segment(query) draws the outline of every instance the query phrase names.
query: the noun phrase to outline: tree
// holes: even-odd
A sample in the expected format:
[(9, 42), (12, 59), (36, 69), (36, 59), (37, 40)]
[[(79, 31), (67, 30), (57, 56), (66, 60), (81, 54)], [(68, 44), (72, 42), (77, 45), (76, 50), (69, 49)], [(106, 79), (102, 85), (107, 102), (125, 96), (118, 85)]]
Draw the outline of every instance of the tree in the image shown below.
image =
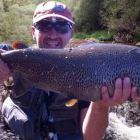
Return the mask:
[(121, 39), (120, 41), (126, 42), (130, 42), (133, 41), (133, 37), (137, 35), (139, 35), (140, 29), (140, 0), (104, 0), (102, 4), (103, 9), (101, 10), (100, 14), (102, 18), (102, 24), (108, 28), (110, 32), (114, 32), (116, 34), (115, 38), (118, 39), (122, 38)]
[[(16, 4), (12, 5), (14, 4), (7, 3), (7, 5), (4, 2), (3, 4), (4, 6), (0, 10), (1, 14), (0, 23), (0, 41), (2, 42), (6, 42), (11, 43), (17, 40), (22, 41), (27, 44), (29, 44), (29, 45), (33, 43), (31, 32), (32, 19), (34, 10), (36, 6), (37, 5), (32, 4), (20, 6), (21, 5)], [(4, 7), (6, 5), (6, 10)], [(5, 0), (4, 0), (5, 2), (7, 1)], [(11, 2), (13, 0), (9, 1)]]
[(74, 27), (75, 27), (75, 31), (79, 31), (90, 32), (99, 28), (99, 14), (100, 4), (100, 0), (76, 0), (78, 1), (72, 0), (64, 0), (64, 3), (71, 9), (72, 13), (75, 23), (76, 23)]

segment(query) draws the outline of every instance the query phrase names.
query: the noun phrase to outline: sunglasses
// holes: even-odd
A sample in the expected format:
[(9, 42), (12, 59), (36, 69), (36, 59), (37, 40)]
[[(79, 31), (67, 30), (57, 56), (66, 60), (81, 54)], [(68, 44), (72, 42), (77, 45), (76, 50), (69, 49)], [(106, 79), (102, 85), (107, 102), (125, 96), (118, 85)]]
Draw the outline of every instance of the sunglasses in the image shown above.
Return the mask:
[(60, 21), (53, 23), (49, 21), (42, 21), (35, 23), (34, 26), (36, 29), (42, 32), (48, 32), (52, 30), (52, 28), (55, 28), (55, 31), (61, 34), (65, 34), (69, 32), (70, 30), (71, 28), (72, 30), (72, 25), (69, 23), (65, 21)]

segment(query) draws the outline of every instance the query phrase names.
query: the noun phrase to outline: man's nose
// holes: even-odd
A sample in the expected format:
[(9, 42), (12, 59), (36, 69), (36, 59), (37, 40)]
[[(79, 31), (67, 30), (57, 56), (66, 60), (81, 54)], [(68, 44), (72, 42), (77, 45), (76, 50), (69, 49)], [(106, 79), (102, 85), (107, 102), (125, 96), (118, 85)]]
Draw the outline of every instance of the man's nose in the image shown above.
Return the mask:
[(58, 33), (56, 31), (54, 27), (53, 27), (51, 31), (49, 33), (49, 37), (52, 39), (54, 39), (58, 37)]

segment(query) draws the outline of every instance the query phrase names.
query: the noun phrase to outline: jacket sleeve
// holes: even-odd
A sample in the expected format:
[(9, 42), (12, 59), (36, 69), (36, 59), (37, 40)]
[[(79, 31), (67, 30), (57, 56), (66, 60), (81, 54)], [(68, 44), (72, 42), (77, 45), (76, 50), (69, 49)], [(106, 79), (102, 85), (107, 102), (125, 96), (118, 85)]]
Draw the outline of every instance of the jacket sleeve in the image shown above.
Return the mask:
[(12, 50), (12, 45), (10, 44), (0, 44), (0, 49), (7, 50), (7, 51)]

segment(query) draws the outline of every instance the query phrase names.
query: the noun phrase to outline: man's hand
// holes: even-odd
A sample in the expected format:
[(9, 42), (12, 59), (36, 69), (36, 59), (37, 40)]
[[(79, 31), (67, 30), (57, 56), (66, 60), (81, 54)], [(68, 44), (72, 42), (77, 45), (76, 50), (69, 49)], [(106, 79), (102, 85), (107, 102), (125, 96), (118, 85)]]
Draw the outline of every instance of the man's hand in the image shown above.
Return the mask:
[[(8, 79), (8, 78), (11, 74), (11, 72), (7, 65), (0, 59), (0, 84), (3, 84), (4, 81)], [(5, 52), (4, 50), (0, 50), (0, 53)]]
[(137, 87), (131, 87), (130, 79), (127, 76), (123, 81), (119, 78), (116, 80), (115, 85), (115, 89), (113, 97), (109, 97), (108, 91), (106, 86), (102, 87), (101, 91), (102, 95), (102, 99), (104, 99), (100, 102), (102, 102), (101, 104), (106, 106), (107, 107), (115, 106), (119, 104), (121, 104), (128, 100), (128, 99), (131, 95), (132, 101), (136, 101), (138, 96), (137, 92), (136, 91)]
[[(82, 110), (84, 111), (80, 114), (84, 113), (83, 114), (86, 116), (81, 118), (85, 118), (83, 122), (83, 126), (82, 128), (83, 132), (83, 136), (84, 140), (93, 140), (93, 139), (97, 140), (101, 140), (108, 125), (108, 109), (109, 107), (124, 103), (126, 101), (127, 101), (131, 95), (132, 101), (136, 101), (138, 96), (137, 97), (136, 87), (131, 87), (130, 79), (127, 76), (123, 81), (119, 78), (116, 80), (115, 85), (115, 89), (113, 97), (109, 97), (108, 91), (106, 86), (102, 87), (101, 91), (102, 95), (102, 100), (97, 102), (91, 102), (90, 106), (89, 107), (88, 111), (86, 110)], [(85, 112), (87, 111), (87, 113)]]

